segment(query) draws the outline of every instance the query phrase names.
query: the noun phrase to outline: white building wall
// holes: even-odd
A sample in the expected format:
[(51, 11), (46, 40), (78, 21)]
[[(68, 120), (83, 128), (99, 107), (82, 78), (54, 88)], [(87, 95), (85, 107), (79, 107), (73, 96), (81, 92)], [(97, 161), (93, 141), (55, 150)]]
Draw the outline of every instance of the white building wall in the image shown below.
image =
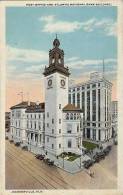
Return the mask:
[[(63, 113), (63, 127), (64, 131), (63, 136), (63, 152), (72, 152), (78, 154), (82, 154), (82, 139), (83, 123), (83, 113), (79, 114), (80, 116), (80, 118), (78, 119), (72, 119), (71, 121), (70, 117), (68, 118), (70, 119), (66, 119), (66, 114), (69, 113), (69, 116), (70, 116), (71, 112), (70, 112), (65, 113), (67, 112)], [(70, 149), (68, 146), (68, 142), (71, 141), (71, 145)], [(81, 122), (82, 126), (80, 128), (80, 124)], [(78, 114), (77, 112), (76, 115)], [(71, 129), (71, 134), (70, 132)], [(78, 129), (77, 127), (78, 125)]]
[[(60, 142), (62, 145), (62, 131), (63, 127), (62, 120), (62, 110), (65, 105), (67, 105), (68, 101), (68, 77), (67, 77), (56, 72), (56, 73), (53, 74), (46, 77), (45, 78), (45, 150), (53, 153), (57, 155), (60, 153), (61, 153), (61, 149), (59, 147)], [(51, 79), (52, 81), (52, 85), (49, 89), (48, 84), (48, 80)], [(62, 78), (65, 82), (65, 87), (61, 87), (61, 82)], [(50, 141), (48, 143), (47, 141), (47, 137), (49, 137)], [(52, 135), (52, 129), (54, 129), (54, 135)], [(61, 109), (59, 109), (59, 104), (61, 104)], [(54, 124), (52, 124), (52, 119), (54, 119)], [(59, 129), (61, 129), (61, 134), (59, 134)], [(59, 119), (61, 119), (61, 124), (59, 123)], [(47, 113), (49, 113), (49, 117), (48, 118)], [(53, 149), (52, 147), (52, 143), (54, 147)], [(49, 127), (46, 125), (49, 124)]]
[[(111, 122), (110, 118), (111, 114), (110, 115), (111, 111), (111, 92), (112, 84), (106, 80), (101, 78), (101, 76), (94, 78), (94, 76), (93, 75), (92, 79), (85, 83), (84, 83), (70, 87), (69, 92), (71, 89), (71, 97), (74, 92), (73, 93), (73, 89), (75, 89), (80, 88), (81, 101), (82, 101), (82, 91), (84, 90), (81, 90), (83, 87), (84, 86), (85, 99), (84, 106), (85, 111), (84, 112), (85, 118), (84, 122), (85, 122), (84, 128), (85, 127), (85, 138), (87, 138), (87, 128), (90, 128), (90, 139), (93, 139), (93, 129), (96, 129), (96, 141), (99, 141), (99, 129), (100, 131), (100, 139), (101, 141), (105, 141), (111, 138), (112, 134), (110, 122)], [(89, 127), (86, 127), (87, 126), (86, 122), (87, 118), (87, 85), (90, 85), (90, 90), (89, 88), (90, 94), (90, 121), (87, 121), (90, 123)], [(92, 90), (96, 90), (96, 121), (93, 121), (92, 118)], [(98, 94), (98, 89), (100, 89), (100, 122), (99, 120), (98, 113), (99, 109)], [(96, 128), (95, 125), (93, 128), (92, 123), (92, 122), (96, 124)], [(93, 88), (92, 85), (94, 84), (97, 86)], [(82, 102), (80, 105), (80, 108), (82, 108)], [(107, 122), (106, 127), (104, 122)], [(105, 110), (105, 104), (106, 106), (106, 113)], [(105, 140), (105, 136), (107, 136), (107, 137)], [(106, 93), (106, 98), (105, 95), (105, 91)], [(107, 108), (108, 106), (108, 110), (107, 112)], [(105, 120), (106, 117), (106, 121)], [(97, 76), (97, 73), (96, 74)], [(77, 103), (77, 100), (76, 101)]]

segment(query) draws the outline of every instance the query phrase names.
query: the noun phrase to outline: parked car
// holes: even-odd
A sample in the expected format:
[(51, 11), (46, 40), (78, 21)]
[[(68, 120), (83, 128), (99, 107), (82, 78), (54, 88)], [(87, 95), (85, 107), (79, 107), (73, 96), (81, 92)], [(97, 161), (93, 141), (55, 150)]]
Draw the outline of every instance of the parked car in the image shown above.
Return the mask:
[(110, 145), (106, 147), (109, 149), (109, 152), (112, 148), (112, 146)]
[(16, 146), (20, 146), (20, 142), (16, 142), (15, 145)]
[(95, 164), (96, 163), (100, 161), (100, 159), (98, 155), (97, 154), (93, 156), (93, 160)]
[(106, 148), (102, 151), (106, 154), (104, 155), (108, 155), (110, 151), (108, 148)]
[(100, 158), (98, 159), (105, 159), (105, 154), (102, 150), (102, 152), (100, 152), (96, 155)]
[(88, 160), (84, 162), (84, 168), (88, 169), (89, 167), (93, 165), (93, 161), (92, 160)]
[(48, 165), (53, 166), (54, 165), (54, 161), (48, 161)]
[(24, 146), (23, 145), (22, 150), (28, 151), (28, 146)]
[(48, 163), (50, 160), (49, 158), (44, 158), (44, 160), (43, 158), (44, 162)]
[(40, 155), (38, 159), (41, 160), (43, 160), (45, 156), (46, 155)]
[(38, 154), (34, 156), (36, 157), (36, 158), (40, 160), (43, 160), (45, 156), (46, 155)]

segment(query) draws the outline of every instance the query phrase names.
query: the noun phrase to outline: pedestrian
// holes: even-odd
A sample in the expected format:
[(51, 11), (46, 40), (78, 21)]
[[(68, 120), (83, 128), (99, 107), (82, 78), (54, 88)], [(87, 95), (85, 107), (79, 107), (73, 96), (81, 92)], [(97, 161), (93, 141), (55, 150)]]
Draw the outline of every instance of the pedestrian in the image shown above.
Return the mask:
[(92, 177), (94, 177), (94, 171), (92, 174)]
[(89, 171), (89, 175), (92, 176), (91, 171), (90, 169)]

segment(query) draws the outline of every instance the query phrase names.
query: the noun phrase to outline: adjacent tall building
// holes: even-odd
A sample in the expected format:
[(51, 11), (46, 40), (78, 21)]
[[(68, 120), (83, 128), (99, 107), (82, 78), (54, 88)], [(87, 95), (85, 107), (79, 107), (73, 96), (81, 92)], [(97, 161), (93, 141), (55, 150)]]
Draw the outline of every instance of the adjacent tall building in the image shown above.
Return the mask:
[(112, 101), (111, 105), (112, 103), (112, 130), (113, 136), (114, 138), (117, 134), (118, 124), (118, 102), (116, 101)]
[(84, 127), (83, 132), (83, 138), (89, 140), (91, 140), (95, 142), (103, 142), (110, 141), (108, 140), (112, 137), (111, 116), (111, 101), (112, 87), (112, 83), (107, 80), (106, 80), (104, 76), (96, 72), (90, 75), (90, 80), (84, 83), (82, 83), (69, 87), (69, 103), (73, 104), (81, 109), (82, 109), (84, 122), (83, 127)]

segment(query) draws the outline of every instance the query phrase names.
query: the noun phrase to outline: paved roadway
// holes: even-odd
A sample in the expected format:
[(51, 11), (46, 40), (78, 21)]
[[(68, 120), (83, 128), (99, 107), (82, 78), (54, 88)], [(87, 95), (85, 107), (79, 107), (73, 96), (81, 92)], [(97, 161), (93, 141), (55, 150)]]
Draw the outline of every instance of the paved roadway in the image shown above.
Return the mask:
[(96, 163), (92, 168), (91, 166), (91, 171), (94, 171), (94, 178), (91, 178), (88, 173), (89, 170), (85, 170), (75, 174), (71, 174), (64, 171), (56, 167), (50, 167), (43, 162), (39, 160), (35, 159), (34, 154), (31, 153), (27, 151), (24, 151), (19, 147), (14, 146), (14, 144), (9, 142), (10, 141), (6, 140), (6, 169), (5, 173), (6, 179), (6, 189), (105, 189), (116, 189), (117, 187), (117, 147), (115, 146), (114, 145), (109, 155), (103, 160), (99, 163)]

